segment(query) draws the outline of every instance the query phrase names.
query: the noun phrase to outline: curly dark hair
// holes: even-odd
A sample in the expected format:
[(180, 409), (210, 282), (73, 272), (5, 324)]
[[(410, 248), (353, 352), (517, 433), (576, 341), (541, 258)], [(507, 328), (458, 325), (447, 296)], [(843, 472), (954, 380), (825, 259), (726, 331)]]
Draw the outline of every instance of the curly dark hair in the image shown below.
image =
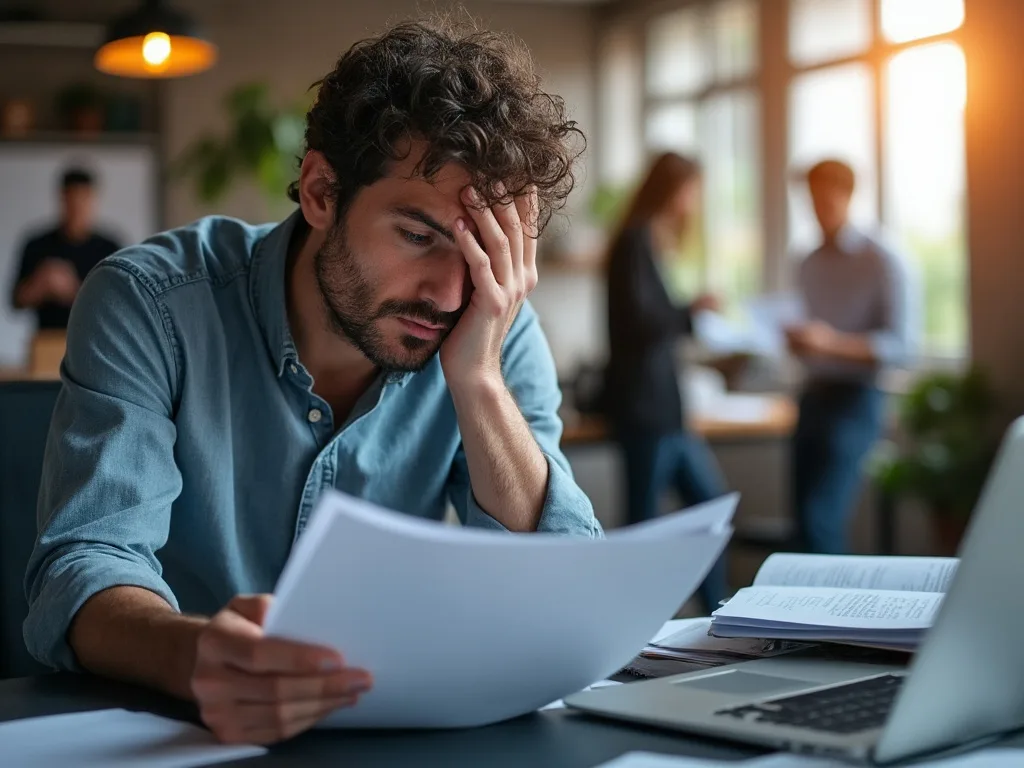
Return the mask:
[[(463, 166), (489, 205), (537, 188), (540, 231), (562, 205), (575, 184), (573, 168), (586, 142), (575, 122), (567, 118), (563, 100), (542, 90), (529, 53), (517, 41), (505, 35), (465, 27), (440, 19), (401, 23), (380, 36), (360, 41), (340, 57), (333, 71), (313, 86), (319, 90), (307, 117), (305, 148), (321, 152), (335, 173), (330, 194), (336, 205), (336, 217), (339, 222), (358, 191), (386, 175), (389, 163), (402, 160), (408, 154), (411, 140), (423, 140), (427, 147), (416, 171), (431, 180), (449, 161)], [(298, 203), (298, 190), (296, 181), (289, 186), (289, 197)]]

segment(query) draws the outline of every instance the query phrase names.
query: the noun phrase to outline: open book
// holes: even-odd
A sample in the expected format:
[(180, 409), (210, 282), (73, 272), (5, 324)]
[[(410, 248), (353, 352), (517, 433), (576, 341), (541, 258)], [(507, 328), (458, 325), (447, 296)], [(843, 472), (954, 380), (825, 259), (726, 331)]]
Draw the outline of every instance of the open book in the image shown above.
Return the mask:
[(830, 641), (904, 650), (915, 650), (924, 633), (932, 624), (958, 565), (957, 558), (893, 557), (780, 554), (771, 555), (760, 568), (752, 586), (741, 590), (713, 615), (711, 631), (717, 637), (742, 638), (750, 637), (808, 641)]

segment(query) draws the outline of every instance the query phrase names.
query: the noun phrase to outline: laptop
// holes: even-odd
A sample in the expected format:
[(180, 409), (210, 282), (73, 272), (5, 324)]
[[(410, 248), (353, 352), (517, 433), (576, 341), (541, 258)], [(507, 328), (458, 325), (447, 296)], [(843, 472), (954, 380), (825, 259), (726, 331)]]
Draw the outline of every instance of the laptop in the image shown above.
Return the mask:
[(960, 564), (934, 623), (909, 666), (833, 660), (801, 653), (751, 661), (707, 670), (578, 693), (565, 699), (566, 706), (592, 714), (792, 751), (883, 764), (999, 735), (1024, 727), (1024, 416), (1008, 428), (960, 549)]

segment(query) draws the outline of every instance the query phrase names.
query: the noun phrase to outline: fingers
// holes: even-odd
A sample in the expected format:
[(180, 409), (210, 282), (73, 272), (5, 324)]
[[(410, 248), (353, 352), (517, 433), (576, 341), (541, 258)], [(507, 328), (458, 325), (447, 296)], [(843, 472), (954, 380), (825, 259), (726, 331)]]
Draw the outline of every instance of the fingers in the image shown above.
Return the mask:
[(310, 728), (334, 710), (354, 705), (357, 701), (356, 696), (340, 696), (330, 699), (264, 704), (243, 703), (228, 707), (211, 707), (203, 709), (201, 713), (203, 721), (222, 742), (232, 743), (268, 744), (290, 738)]
[(468, 264), (474, 290), (487, 299), (488, 306), (500, 307), (502, 290), (496, 279), (492, 266), (491, 259), (478, 242), (464, 220), (460, 218), (456, 223), (455, 237), (464, 258)]
[[(516, 277), (515, 260), (522, 262), (522, 238), (521, 227), (515, 207), (512, 203), (497, 203), (488, 208), (483, 199), (475, 189), (468, 187), (462, 192), (462, 198), (470, 216), (476, 224), (481, 238), (483, 250), (489, 257), (490, 267), (496, 281), (501, 286), (509, 285)], [(518, 258), (513, 254), (518, 246), (519, 251)]]
[(256, 596), (236, 599), (208, 623), (197, 639), (195, 668), (191, 680), (191, 688), (203, 720), (222, 741), (240, 743), (269, 743), (288, 738), (312, 726), (335, 708), (355, 705), (360, 695), (370, 690), (373, 678), (364, 669), (344, 668), (341, 655), (332, 649), (266, 636), (257, 622), (263, 621), (270, 598)]
[(522, 225), (523, 237), (523, 273), (526, 294), (531, 293), (536, 286), (538, 279), (536, 262), (537, 246), (537, 240), (539, 233), (539, 206), (536, 188), (532, 186), (527, 193), (516, 198), (516, 204)]
[(262, 626), (264, 622), (266, 614), (269, 610), (272, 599), (272, 595), (261, 594), (257, 595), (238, 595), (230, 601), (227, 608), (239, 614), (254, 624)]
[(342, 656), (332, 649), (282, 639), (265, 637), (260, 626), (231, 609), (218, 613), (198, 639), (197, 658), (209, 664), (229, 666), (243, 671), (260, 674), (276, 673), (298, 675), (338, 671), (344, 666)]
[(354, 668), (348, 668), (332, 674), (287, 676), (283, 675), (257, 675), (223, 667), (211, 666), (197, 669), (192, 681), (192, 690), (198, 699), (208, 705), (228, 702), (267, 703), (324, 700), (348, 696), (357, 696), (368, 691), (372, 686), (372, 679), (368, 672)]

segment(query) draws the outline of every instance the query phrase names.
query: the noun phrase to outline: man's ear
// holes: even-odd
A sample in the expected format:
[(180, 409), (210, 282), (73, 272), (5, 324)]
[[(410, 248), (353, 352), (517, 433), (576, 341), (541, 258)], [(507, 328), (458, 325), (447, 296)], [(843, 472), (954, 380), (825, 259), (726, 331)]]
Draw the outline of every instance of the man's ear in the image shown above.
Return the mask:
[(334, 174), (322, 153), (310, 150), (306, 153), (301, 165), (299, 183), (299, 201), (305, 219), (312, 229), (327, 232), (334, 224), (334, 202), (329, 193)]

